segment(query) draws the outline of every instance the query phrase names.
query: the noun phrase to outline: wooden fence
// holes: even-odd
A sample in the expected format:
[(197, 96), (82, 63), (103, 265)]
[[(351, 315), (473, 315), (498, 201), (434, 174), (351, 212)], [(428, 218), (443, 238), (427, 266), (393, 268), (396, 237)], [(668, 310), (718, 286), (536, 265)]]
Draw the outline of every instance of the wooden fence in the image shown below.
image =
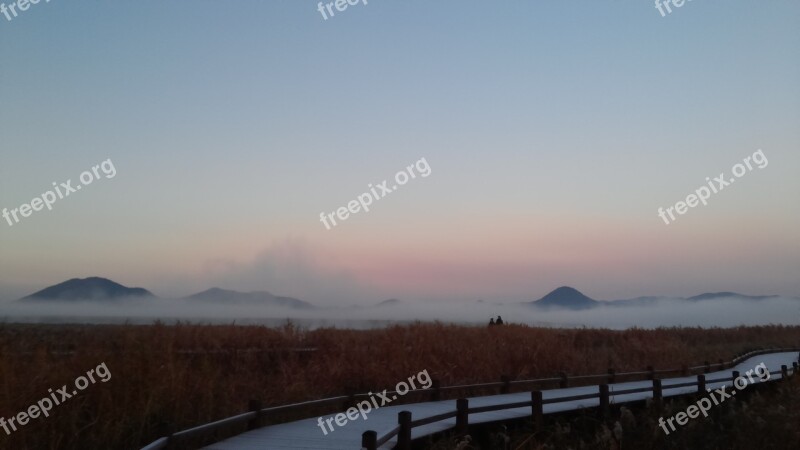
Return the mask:
[[(698, 393), (706, 394), (706, 384), (735, 380), (740, 374), (734, 370), (731, 377), (706, 380), (705, 374), (729, 368), (748, 358), (761, 354), (800, 351), (797, 347), (755, 350), (742, 354), (727, 362), (720, 360), (716, 363), (705, 362), (698, 366), (656, 370), (650, 365), (644, 371), (620, 373), (611, 368), (604, 374), (575, 376), (571, 377), (563, 372), (554, 378), (526, 380), (512, 380), (504, 375), (499, 382), (449, 386), (444, 387), (435, 379), (430, 388), (412, 390), (404, 395), (426, 395), (429, 401), (441, 400), (443, 394), (454, 391), (465, 394), (457, 399), (455, 410), (446, 413), (413, 420), (410, 411), (399, 412), (397, 427), (380, 437), (373, 429), (362, 434), (362, 449), (375, 450), (397, 436), (397, 450), (407, 450), (411, 448), (411, 429), (456, 417), (456, 431), (460, 433), (466, 432), (471, 414), (530, 407), (534, 424), (540, 424), (543, 416), (543, 405), (547, 404), (598, 398), (600, 414), (605, 414), (609, 408), (609, 384), (619, 383), (623, 379), (630, 381), (652, 380), (652, 386), (616, 391), (610, 394), (616, 395), (651, 392), (654, 400), (661, 401), (663, 390), (685, 387), (696, 387)], [(140, 450), (176, 449), (193, 439), (202, 439), (233, 426), (246, 424), (248, 431), (262, 426), (264, 420), (278, 415), (306, 410), (313, 407), (332, 407), (337, 411), (356, 404), (361, 399), (368, 399), (371, 394), (356, 394), (266, 408), (254, 400), (250, 402), (249, 412), (174, 433), (153, 442)], [(541, 389), (530, 390), (531, 399), (527, 401), (479, 407), (469, 407), (467, 398), (472, 393), (489, 389), (498, 390), (501, 394), (524, 391), (524, 387), (547, 386), (565, 388), (576, 382), (582, 385), (599, 384), (597, 393), (547, 399), (543, 401)], [(658, 376), (673, 374), (681, 376), (697, 375), (697, 379), (691, 382), (663, 385)], [(769, 374), (782, 374), (783, 379), (789, 376), (789, 368), (784, 364), (779, 371), (774, 371)], [(797, 362), (793, 362), (791, 374), (797, 373), (800, 355)], [(395, 390), (387, 394), (399, 394)]]
[[(456, 433), (465, 434), (469, 425), (469, 415), (502, 410), (530, 407), (534, 427), (538, 427), (542, 421), (544, 404), (548, 404), (598, 398), (599, 415), (606, 416), (610, 405), (610, 395), (609, 384), (599, 384), (597, 393), (554, 398), (543, 400), (542, 392), (538, 390), (531, 391), (531, 400), (526, 401), (471, 408), (466, 398), (457, 399), (456, 410), (412, 421), (412, 414), (408, 411), (401, 411), (398, 415), (398, 426), (378, 439), (377, 432), (370, 430), (362, 434), (362, 449), (375, 450), (397, 436), (396, 450), (411, 450), (411, 429), (456, 417)], [(663, 385), (662, 380), (654, 377), (656, 373), (674, 372), (678, 370), (669, 370), (655, 371), (651, 368), (644, 372), (628, 373), (623, 375), (647, 375), (653, 386), (614, 391), (613, 396), (646, 392), (652, 392), (652, 397), (657, 403), (662, 401), (663, 390), (686, 387), (696, 387), (698, 394), (706, 394), (706, 384), (733, 381), (740, 377), (739, 371), (732, 371), (732, 376), (707, 380), (705, 374), (698, 374), (696, 381)], [(752, 352), (727, 363), (723, 362), (689, 368), (689, 370), (703, 369), (705, 373), (710, 372), (712, 367), (735, 366), (741, 360), (758, 354), (798, 350), (794, 349), (778, 349), (780, 350)], [(782, 365), (780, 370), (772, 371), (770, 375), (781, 374), (783, 380), (788, 378), (790, 372), (787, 365)], [(615, 376), (612, 370), (608, 375), (595, 375), (575, 378), (607, 378), (611, 384)], [(797, 362), (793, 362), (791, 373), (797, 374), (800, 355)], [(688, 368), (681, 368), (680, 372), (686, 372)], [(562, 387), (566, 387), (566, 383), (562, 383)], [(689, 393), (680, 395), (692, 395)]]

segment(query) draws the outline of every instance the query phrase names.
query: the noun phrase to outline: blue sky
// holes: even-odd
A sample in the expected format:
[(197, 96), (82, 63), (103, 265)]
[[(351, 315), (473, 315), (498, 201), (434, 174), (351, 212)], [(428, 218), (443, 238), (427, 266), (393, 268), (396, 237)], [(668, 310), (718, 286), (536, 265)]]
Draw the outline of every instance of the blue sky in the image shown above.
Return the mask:
[[(169, 2), (106, 3), (54, 0), (35, 5), (10, 22), (0, 17), (0, 208), (14, 208), (103, 160), (112, 159), (119, 173), (13, 226), (0, 222), (0, 296), (12, 296), (75, 276), (103, 275), (129, 285), (144, 285), (163, 295), (183, 295), (211, 286), (268, 290), (325, 302), (405, 297), (532, 299), (562, 284), (574, 285), (596, 298), (615, 298), (647, 294), (689, 295), (712, 289), (798, 295), (800, 136), (800, 2), (692, 1), (663, 18), (649, 1), (436, 2), (371, 0), (323, 21), (314, 1)], [(356, 215), (329, 231), (317, 219), (422, 157), (432, 165), (432, 176), (409, 183), (366, 214)], [(760, 148), (771, 163), (666, 227), (656, 214), (657, 208), (671, 205)]]

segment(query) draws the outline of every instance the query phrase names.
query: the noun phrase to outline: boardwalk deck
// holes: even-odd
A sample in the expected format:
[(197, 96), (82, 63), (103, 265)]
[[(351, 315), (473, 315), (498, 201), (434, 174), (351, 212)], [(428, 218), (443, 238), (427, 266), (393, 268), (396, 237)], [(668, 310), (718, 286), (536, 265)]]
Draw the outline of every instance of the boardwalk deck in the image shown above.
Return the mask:
[[(411, 411), (414, 420), (452, 411), (456, 406), (456, 400), (430, 402), (383, 407), (371, 412), (366, 421), (360, 418), (334, 430), (325, 435), (317, 424), (317, 418), (308, 419), (266, 427), (241, 434), (206, 447), (210, 450), (237, 450), (346, 449), (351, 450), (360, 449), (362, 433), (367, 430), (376, 430), (380, 436), (397, 427), (398, 413), (404, 410)], [(762, 362), (772, 371), (780, 371), (782, 365), (792, 366), (797, 360), (798, 352), (786, 352), (754, 356), (739, 363), (736, 367), (706, 374), (707, 380), (731, 376), (732, 371), (737, 370), (743, 375)], [(532, 413), (530, 407), (517, 408), (469, 415), (469, 424), (484, 423), (527, 417)], [(617, 404), (650, 398), (653, 393), (647, 392), (614, 396), (615, 391), (652, 386), (652, 382), (647, 380), (610, 384), (610, 403)], [(530, 393), (520, 393), (475, 397), (469, 399), (469, 407), (476, 407), (530, 401)], [(579, 409), (598, 405), (599, 398), (543, 405), (545, 414)], [(596, 393), (599, 389), (597, 385), (547, 390), (542, 392), (544, 399)], [(455, 418), (412, 429), (412, 438), (418, 438), (455, 427)], [(690, 386), (681, 388), (665, 388), (662, 396), (667, 397), (696, 391), (697, 387)], [(666, 385), (697, 381), (697, 376), (664, 379), (662, 383)], [(709, 382), (706, 388), (713, 389), (720, 388), (725, 382)], [(397, 443), (394, 439), (380, 448), (391, 448)], [(781, 379), (781, 374), (772, 374), (770, 381)], [(754, 375), (754, 379), (757, 383), (760, 379)]]

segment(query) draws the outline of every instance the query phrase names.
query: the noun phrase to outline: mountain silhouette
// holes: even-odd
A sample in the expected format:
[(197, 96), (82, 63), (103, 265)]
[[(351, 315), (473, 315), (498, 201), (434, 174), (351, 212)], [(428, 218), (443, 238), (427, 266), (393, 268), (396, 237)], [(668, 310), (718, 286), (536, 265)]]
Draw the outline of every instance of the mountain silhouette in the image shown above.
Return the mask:
[(576, 310), (594, 308), (600, 303), (588, 297), (572, 287), (562, 286), (549, 293), (540, 299), (529, 303), (537, 307), (557, 309), (556, 308)]
[(778, 297), (774, 295), (766, 296), (753, 296), (747, 295), (731, 292), (719, 292), (715, 293), (705, 293), (691, 297), (687, 298), (687, 300), (692, 301), (697, 301), (710, 300), (724, 298), (732, 298), (746, 300), (762, 300), (770, 298), (774, 298)]
[(315, 306), (307, 302), (294, 298), (289, 297), (277, 296), (265, 291), (260, 291), (245, 293), (236, 291), (217, 288), (212, 288), (185, 298), (189, 300), (218, 303), (237, 304), (246, 304), (269, 305), (285, 307), (296, 309), (313, 309)]
[(380, 302), (373, 306), (380, 307), (399, 305), (401, 302), (400, 300), (395, 298), (391, 298)]
[(90, 300), (94, 301), (107, 300), (118, 300), (128, 298), (155, 298), (153, 294), (144, 288), (129, 288), (108, 279), (96, 277), (81, 279), (75, 278), (47, 288), (20, 299), (20, 301), (73, 301)]

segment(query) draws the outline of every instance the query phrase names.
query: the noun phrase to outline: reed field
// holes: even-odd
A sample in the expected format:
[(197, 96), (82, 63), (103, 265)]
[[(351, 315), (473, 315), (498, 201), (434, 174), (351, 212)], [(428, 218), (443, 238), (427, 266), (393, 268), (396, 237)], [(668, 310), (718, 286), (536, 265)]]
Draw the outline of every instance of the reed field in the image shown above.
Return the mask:
[(550, 377), (561, 371), (575, 375), (605, 373), (611, 366), (618, 371), (641, 370), (650, 364), (657, 368), (672, 368), (730, 359), (740, 352), (761, 347), (788, 347), (800, 344), (800, 327), (767, 326), (718, 329), (678, 328), (613, 330), (599, 329), (552, 329), (513, 325), (485, 327), (422, 323), (369, 330), (324, 329), (304, 330), (289, 323), (279, 329), (255, 326), (178, 324), (130, 325), (49, 325), (5, 324), (0, 327), (0, 416), (10, 418), (64, 385), (72, 386), (75, 379), (104, 362), (111, 374), (109, 382), (97, 382), (51, 410), (49, 417), (38, 417), (8, 435), (0, 429), (0, 448), (25, 450), (88, 449), (136, 449), (165, 434), (244, 412), (251, 399), (258, 399), (265, 405), (278, 405), (345, 394), (386, 389), (424, 369), (443, 385), (497, 381), (503, 375), (518, 379)]

